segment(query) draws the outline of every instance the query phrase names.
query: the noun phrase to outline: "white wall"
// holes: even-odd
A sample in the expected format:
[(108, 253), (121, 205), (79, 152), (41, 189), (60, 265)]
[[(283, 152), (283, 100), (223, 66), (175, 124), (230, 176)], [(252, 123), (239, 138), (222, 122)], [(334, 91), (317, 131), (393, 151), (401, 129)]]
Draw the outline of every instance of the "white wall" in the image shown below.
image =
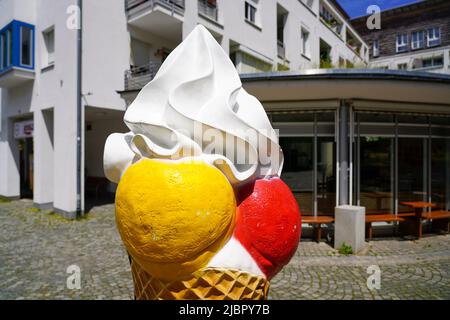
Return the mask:
[(125, 133), (129, 131), (123, 121), (123, 117), (116, 116), (115, 118), (107, 117), (107, 120), (100, 120), (86, 121), (91, 125), (91, 130), (85, 132), (86, 144), (85, 160), (86, 166), (86, 172), (88, 176), (95, 177), (104, 177), (103, 162), (103, 152), (106, 139), (112, 132)]
[(2, 27), (13, 20), (13, 19), (28, 23), (34, 24), (36, 16), (36, 0), (0, 0), (0, 26)]
[(84, 101), (86, 105), (117, 110), (125, 110), (125, 102), (116, 91), (124, 89), (124, 71), (130, 68), (130, 36), (128, 30), (126, 14), (124, 8), (124, 0), (97, 0), (93, 1), (83, 1), (83, 94), (86, 96)]

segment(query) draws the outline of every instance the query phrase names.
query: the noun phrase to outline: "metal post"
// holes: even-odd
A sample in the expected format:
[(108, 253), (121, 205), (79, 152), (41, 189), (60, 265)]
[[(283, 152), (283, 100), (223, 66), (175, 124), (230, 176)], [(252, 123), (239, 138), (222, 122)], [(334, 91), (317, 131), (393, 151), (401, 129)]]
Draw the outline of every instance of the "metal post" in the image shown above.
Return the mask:
[(339, 171), (339, 205), (349, 205), (349, 155), (348, 122), (349, 107), (346, 101), (342, 101), (340, 106), (339, 113), (339, 130), (338, 134), (339, 148), (339, 164), (340, 162)]
[(445, 156), (446, 161), (445, 164), (446, 162), (445, 168), (446, 166), (446, 174), (445, 172), (446, 178), (446, 190), (445, 192), (446, 196), (445, 201), (446, 199), (446, 210), (449, 211), (450, 211), (450, 139), (446, 139), (446, 158)]
[(314, 120), (313, 129), (313, 196), (314, 200), (313, 201), (313, 215), (316, 216), (318, 215), (318, 185), (317, 164), (318, 160), (317, 154), (318, 150), (317, 145), (317, 114), (315, 111), (313, 114), (313, 122)]
[(353, 206), (353, 154), (354, 131), (354, 129), (353, 107), (349, 107), (350, 127), (349, 128), (349, 204)]
[(356, 114), (357, 128), (356, 149), (356, 184), (355, 188), (356, 190), (356, 200), (357, 206), (360, 206), (360, 170), (361, 172), (360, 165), (360, 119), (359, 114)]
[(82, 105), (82, 0), (77, 0), (79, 11), (79, 25), (77, 31), (77, 86), (76, 90), (77, 98), (77, 120), (76, 149), (77, 158), (76, 169), (76, 190), (77, 194), (76, 197), (77, 207), (76, 212), (77, 216), (81, 216), (83, 212), (82, 203), (82, 180), (83, 174), (81, 169), (82, 165), (82, 130), (83, 126)]
[(399, 203), (398, 199), (399, 195), (398, 196), (399, 190), (398, 176), (399, 178), (398, 169), (398, 143), (399, 145), (398, 136), (398, 116), (394, 114), (395, 127), (394, 148), (394, 200), (394, 211), (395, 215), (398, 215), (398, 203)]

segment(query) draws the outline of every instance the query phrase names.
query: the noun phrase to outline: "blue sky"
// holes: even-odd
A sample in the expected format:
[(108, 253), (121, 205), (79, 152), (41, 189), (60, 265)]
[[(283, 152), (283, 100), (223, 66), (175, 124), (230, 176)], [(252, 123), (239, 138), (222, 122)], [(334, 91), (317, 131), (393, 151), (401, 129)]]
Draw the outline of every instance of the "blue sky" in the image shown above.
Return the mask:
[(361, 16), (366, 15), (367, 8), (371, 5), (377, 5), (383, 10), (404, 5), (420, 1), (421, 0), (337, 0), (340, 4), (352, 18)]

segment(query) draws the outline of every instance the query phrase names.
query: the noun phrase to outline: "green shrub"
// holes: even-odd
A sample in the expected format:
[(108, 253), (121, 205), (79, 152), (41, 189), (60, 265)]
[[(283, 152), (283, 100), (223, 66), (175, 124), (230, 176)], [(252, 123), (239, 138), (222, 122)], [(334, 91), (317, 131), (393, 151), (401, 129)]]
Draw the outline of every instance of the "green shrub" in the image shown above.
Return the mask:
[(340, 254), (347, 255), (353, 254), (353, 250), (351, 246), (346, 244), (345, 241), (338, 250)]

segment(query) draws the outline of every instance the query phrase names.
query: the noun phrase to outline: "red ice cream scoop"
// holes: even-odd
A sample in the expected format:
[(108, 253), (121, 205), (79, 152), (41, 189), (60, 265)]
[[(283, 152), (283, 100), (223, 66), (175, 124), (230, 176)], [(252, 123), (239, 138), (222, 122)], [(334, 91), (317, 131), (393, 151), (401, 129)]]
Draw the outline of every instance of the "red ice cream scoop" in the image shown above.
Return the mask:
[(253, 183), (246, 185), (240, 189), (237, 196), (238, 204), (237, 216), (235, 232), (235, 237), (247, 250), (255, 260), (260, 268), (269, 280), (279, 272), (283, 266), (287, 264), (294, 254), (298, 245), (301, 233), (301, 215), (297, 202), (288, 186), (278, 177), (258, 179)]

